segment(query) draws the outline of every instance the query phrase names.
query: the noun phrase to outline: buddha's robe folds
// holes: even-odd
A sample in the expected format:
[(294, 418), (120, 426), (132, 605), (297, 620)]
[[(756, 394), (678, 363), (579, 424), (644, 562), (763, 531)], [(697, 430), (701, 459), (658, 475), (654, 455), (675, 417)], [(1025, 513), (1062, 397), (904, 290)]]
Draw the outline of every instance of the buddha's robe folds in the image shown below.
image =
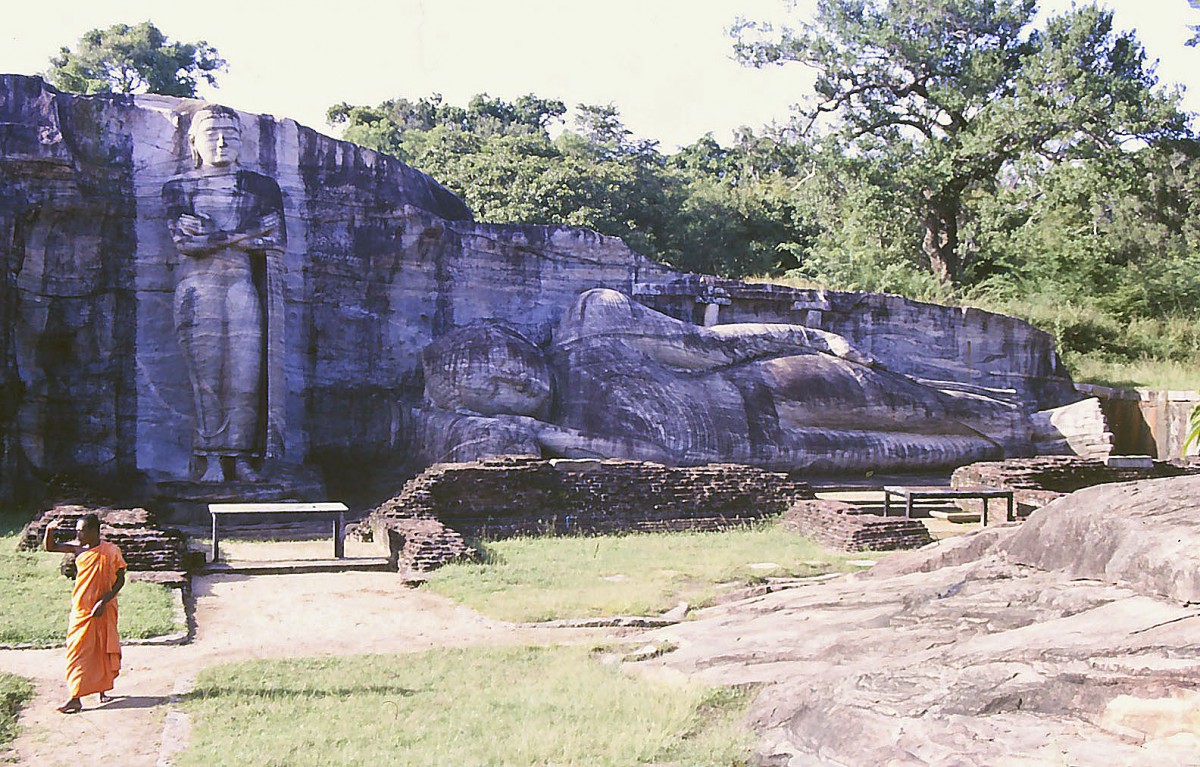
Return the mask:
[(72, 613), (67, 638), (66, 678), (70, 696), (74, 698), (111, 690), (120, 670), (121, 654), (118, 632), (118, 606), (116, 597), (109, 602), (100, 616), (94, 618), (90, 615), (96, 603), (113, 587), (119, 571), (127, 567), (119, 548), (110, 542), (102, 542), (76, 557), (77, 576), (72, 595)]

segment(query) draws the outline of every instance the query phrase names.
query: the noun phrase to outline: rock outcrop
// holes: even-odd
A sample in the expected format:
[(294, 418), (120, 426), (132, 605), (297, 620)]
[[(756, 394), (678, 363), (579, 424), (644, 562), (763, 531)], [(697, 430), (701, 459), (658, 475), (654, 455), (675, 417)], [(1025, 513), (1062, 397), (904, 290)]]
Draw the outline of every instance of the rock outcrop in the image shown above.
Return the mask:
[(552, 405), (553, 387), (551, 370), (543, 352), (534, 344), (506, 323), (475, 323), (442, 335), (422, 351), (425, 400), (431, 407), (447, 411), (472, 413), (484, 416), (511, 415), (548, 419)]
[(676, 642), (680, 649), (638, 665), (676, 669), (711, 682), (762, 684), (751, 717), (761, 737), (757, 763), (767, 765), (1105, 764), (1110, 765), (1195, 764), (1200, 748), (1200, 650), (1195, 639), (1199, 621), (1196, 573), (1200, 571), (1200, 524), (1195, 518), (1200, 476), (1097, 486), (1057, 500), (1022, 524), (996, 528), (883, 559), (871, 572), (779, 592), (700, 612), (694, 621), (656, 632), (655, 638)]
[(1027, 411), (1019, 405), (979, 396), (962, 399), (899, 374), (834, 333), (796, 325), (745, 323), (700, 327), (655, 312), (614, 291), (598, 289), (583, 293), (556, 328), (551, 353), (560, 391), (560, 424), (584, 434), (614, 440), (607, 455), (635, 459), (647, 446), (670, 463), (684, 465), (730, 460), (777, 471), (804, 470), (813, 472), (911, 470), (950, 466), (1032, 450)]
[(1196, 515), (1200, 497), (1200, 475), (1181, 478), (1098, 486), (1081, 490), (1031, 516), (1014, 535), (998, 547), (1008, 561), (1074, 577), (1125, 585), (1142, 594), (1162, 597), (1178, 603), (1200, 604), (1200, 516)]
[[(0, 502), (10, 502), (31, 477), (67, 476), (141, 491), (138, 478), (154, 489), (162, 483), (274, 480), (323, 472), (335, 492), (355, 492), (400, 462), (421, 469), (413, 437), (423, 421), (410, 417), (426, 391), (421, 355), (430, 344), (479, 320), (500, 321), (543, 351), (580, 292), (608, 288), (684, 322), (780, 324), (834, 333), (899, 376), (962, 401), (1005, 401), (1028, 414), (1076, 399), (1048, 335), (1014, 319), (887, 296), (802, 290), (681, 274), (636, 254), (618, 239), (575, 228), (479, 224), (458, 198), (427, 176), (390, 157), (327, 137), (287, 119), (205, 108), (202, 102), (155, 96), (78, 96), (60, 93), (35, 77), (0, 76), (0, 441)], [(242, 271), (241, 288), (254, 291), (266, 318), (241, 346), (190, 327), (212, 312), (191, 313), (196, 259), (215, 252)], [(235, 419), (222, 393), (209, 413), (203, 358), (184, 351), (195, 337), (212, 348), (262, 351), (259, 381), (220, 381), (245, 400)], [(238, 128), (237, 158), (203, 154), (197, 116), (208, 114), (210, 123)], [(478, 417), (469, 400), (445, 400), (434, 381), (428, 393), (457, 416)], [(219, 433), (227, 420), (250, 437)], [(545, 408), (543, 396), (533, 391), (528, 401)]]
[(969, 461), (1035, 453), (1052, 419), (1008, 399), (944, 390), (892, 371), (835, 333), (783, 323), (741, 323), (702, 327), (656, 312), (611, 289), (592, 289), (581, 294), (556, 327), (547, 354), (504, 323), (478, 323), (442, 336), (424, 353), (425, 403), (413, 416), (418, 452), (432, 460), (469, 460), (500, 454), (645, 460), (683, 466), (732, 461), (771, 470), (822, 473), (933, 469), (957, 466)]

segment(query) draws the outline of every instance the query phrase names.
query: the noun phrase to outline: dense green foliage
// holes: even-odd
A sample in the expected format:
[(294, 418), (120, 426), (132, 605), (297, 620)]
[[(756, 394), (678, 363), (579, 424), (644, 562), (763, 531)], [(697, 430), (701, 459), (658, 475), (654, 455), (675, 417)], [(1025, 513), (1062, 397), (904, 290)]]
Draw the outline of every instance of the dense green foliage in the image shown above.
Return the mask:
[(625, 238), (633, 248), (683, 269), (729, 276), (788, 277), (811, 285), (898, 293), (917, 298), (976, 305), (1021, 316), (1056, 334), (1071, 366), (1193, 365), (1200, 354), (1200, 147), (1173, 89), (1161, 87), (1136, 35), (1113, 28), (1112, 13), (1087, 4), (1039, 22), (1033, 0), (822, 0), (814, 22), (780, 30), (744, 21), (734, 25), (735, 52), (748, 64), (802, 62), (817, 69), (816, 97), (792, 126), (740, 131), (729, 147), (707, 136), (672, 153), (630, 135), (613, 107), (578, 105), (571, 126), (554, 135), (569, 113), (564, 103), (529, 95), (511, 103), (481, 95), (465, 107), (445, 105), (440, 98), (389, 101), (376, 107), (335, 105), (329, 119), (346, 127), (346, 138), (392, 153), (446, 183), (486, 221), (582, 225)]
[(205, 40), (194, 43), (172, 42), (151, 22), (147, 21), (136, 25), (116, 24), (104, 29), (92, 29), (83, 35), (74, 51), (67, 47), (62, 47), (59, 56), (52, 58), (48, 76), (52, 84), (64, 91), (87, 94), (102, 93), (136, 93), (143, 92), (182, 97), (194, 97), (200, 78), (212, 85), (216, 84), (215, 73), (226, 69), (226, 63)]
[(375, 107), (336, 105), (329, 110), (330, 123), (345, 126), (345, 139), (387, 152), (425, 171), (461, 196), (481, 221), (582, 226), (623, 238), (634, 249), (682, 268), (732, 276), (771, 271), (798, 264), (790, 254), (812, 240), (816, 229), (799, 213), (788, 177), (769, 171), (770, 155), (776, 143), (745, 132), (736, 149), (723, 149), (708, 135), (673, 156), (662, 153), (654, 142), (634, 140), (613, 107), (579, 105), (573, 127), (551, 137), (567, 111), (563, 102), (529, 95), (510, 102), (479, 94), (465, 107), (447, 106), (437, 94), (413, 102), (405, 99), (389, 100)]
[(1189, 427), (1183, 448), (1185, 455), (1190, 448), (1194, 444), (1200, 443), (1200, 404), (1197, 404), (1191, 411), (1189, 417)]
[(1118, 162), (1130, 141), (1162, 142), (1187, 135), (1176, 94), (1160, 92), (1134, 34), (1114, 31), (1111, 12), (1084, 5), (1035, 28), (1036, 0), (821, 0), (814, 22), (776, 32), (768, 26), (744, 22), (735, 28), (739, 58), (753, 64), (799, 62), (817, 70), (814, 104), (804, 112), (807, 127), (826, 122), (831, 130), (823, 139), (839, 147), (838, 156), (873, 184), (898, 192), (891, 202), (920, 225), (920, 247), (934, 276), (943, 283), (958, 284), (969, 275), (972, 251), (961, 243), (962, 227), (971, 216), (976, 198), (991, 195), (1017, 164), (1033, 158), (1050, 167), (1076, 160)]
[(186, 706), (194, 721), (190, 747), (177, 759), (180, 766), (259, 765), (266, 767), (392, 765), (408, 767), (458, 765), (550, 765), (587, 767), (647, 765), (732, 766), (746, 764), (752, 746), (749, 732), (738, 722), (750, 700), (749, 693), (688, 683), (648, 681), (601, 662), (581, 646), (444, 649), (406, 655), (249, 661), (202, 670)]

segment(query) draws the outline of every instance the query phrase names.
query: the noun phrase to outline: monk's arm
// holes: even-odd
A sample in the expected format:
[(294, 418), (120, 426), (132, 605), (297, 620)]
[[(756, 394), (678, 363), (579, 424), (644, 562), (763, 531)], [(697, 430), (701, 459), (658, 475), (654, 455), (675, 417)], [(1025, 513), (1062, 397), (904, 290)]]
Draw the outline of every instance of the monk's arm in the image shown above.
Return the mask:
[(80, 553), (81, 547), (75, 544), (69, 543), (58, 543), (54, 538), (54, 532), (59, 528), (60, 520), (53, 520), (47, 524), (44, 532), (43, 543), (44, 549), (50, 552), (76, 554)]
[(115, 598), (125, 583), (125, 569), (118, 569), (114, 584), (110, 590), (103, 595), (94, 607), (91, 614), (93, 618), (102, 614), (106, 605)]

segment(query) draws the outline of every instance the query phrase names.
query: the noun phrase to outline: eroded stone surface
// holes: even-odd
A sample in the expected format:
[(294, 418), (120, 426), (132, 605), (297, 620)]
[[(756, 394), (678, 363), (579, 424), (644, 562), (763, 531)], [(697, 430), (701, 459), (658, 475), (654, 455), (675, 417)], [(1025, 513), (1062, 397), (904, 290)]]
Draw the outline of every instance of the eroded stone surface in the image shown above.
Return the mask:
[(830, 472), (929, 469), (959, 465), (982, 458), (1035, 452), (1050, 420), (1018, 403), (977, 394), (967, 399), (892, 371), (839, 335), (798, 325), (743, 323), (701, 327), (655, 311), (614, 290), (595, 289), (584, 292), (564, 313), (549, 348), (549, 365), (539, 347), (503, 322), (477, 323), (439, 337), (423, 354), (426, 406), (413, 414), (416, 450), (430, 460), (468, 460), (503, 454), (644, 460), (684, 466), (735, 461), (776, 471)]
[(1200, 603), (1200, 515), (1196, 514), (1200, 498), (1200, 475), (1086, 488), (1054, 502), (1033, 516), (1000, 548), (1010, 561), (1080, 577), (1132, 585), (1139, 593), (1162, 596), (1180, 602)]
[(679, 643), (679, 650), (638, 666), (675, 669), (714, 682), (764, 684), (752, 711), (760, 735), (759, 763), (778, 765), (1110, 764), (1115, 765), (1194, 764), (1200, 743), (1196, 686), (1200, 679), (1200, 609), (1162, 595), (1166, 563), (1176, 561), (1182, 585), (1171, 590), (1176, 597), (1189, 598), (1196, 557), (1182, 550), (1200, 543), (1193, 517), (1200, 478), (1179, 478), (1095, 488), (1068, 496), (1037, 512), (1023, 526), (1011, 525), (886, 558), (869, 573), (772, 594), (700, 612), (699, 620), (656, 632), (655, 637)]
[(223, 483), (232, 470), (240, 480), (257, 480), (257, 462), (280, 453), (281, 387), (273, 385), (283, 377), (282, 257), (286, 246), (286, 227), (281, 189), (272, 177), (238, 167), (242, 130), (238, 112), (215, 104), (193, 113), (186, 138), (195, 166), (165, 182), (162, 190), (169, 231), (179, 255), (179, 279), (174, 291), (174, 325), (193, 391), (193, 458), (201, 482)]
[(501, 415), (527, 416), (546, 420), (550, 413), (553, 392), (550, 368), (541, 349), (506, 323), (480, 322), (447, 333), (428, 345), (422, 352), (425, 400), (433, 407), (441, 410), (486, 416)]
[(613, 440), (609, 457), (638, 458), (645, 445), (672, 464), (686, 465), (728, 460), (775, 470), (845, 471), (932, 468), (1032, 450), (1027, 411), (1018, 405), (981, 397), (963, 400), (888, 370), (886, 364), (856, 349), (844, 336), (795, 325), (752, 323), (700, 327), (657, 313), (614, 291), (599, 289), (586, 292), (565, 314), (555, 332), (551, 355), (559, 384), (560, 424), (585, 434)]

